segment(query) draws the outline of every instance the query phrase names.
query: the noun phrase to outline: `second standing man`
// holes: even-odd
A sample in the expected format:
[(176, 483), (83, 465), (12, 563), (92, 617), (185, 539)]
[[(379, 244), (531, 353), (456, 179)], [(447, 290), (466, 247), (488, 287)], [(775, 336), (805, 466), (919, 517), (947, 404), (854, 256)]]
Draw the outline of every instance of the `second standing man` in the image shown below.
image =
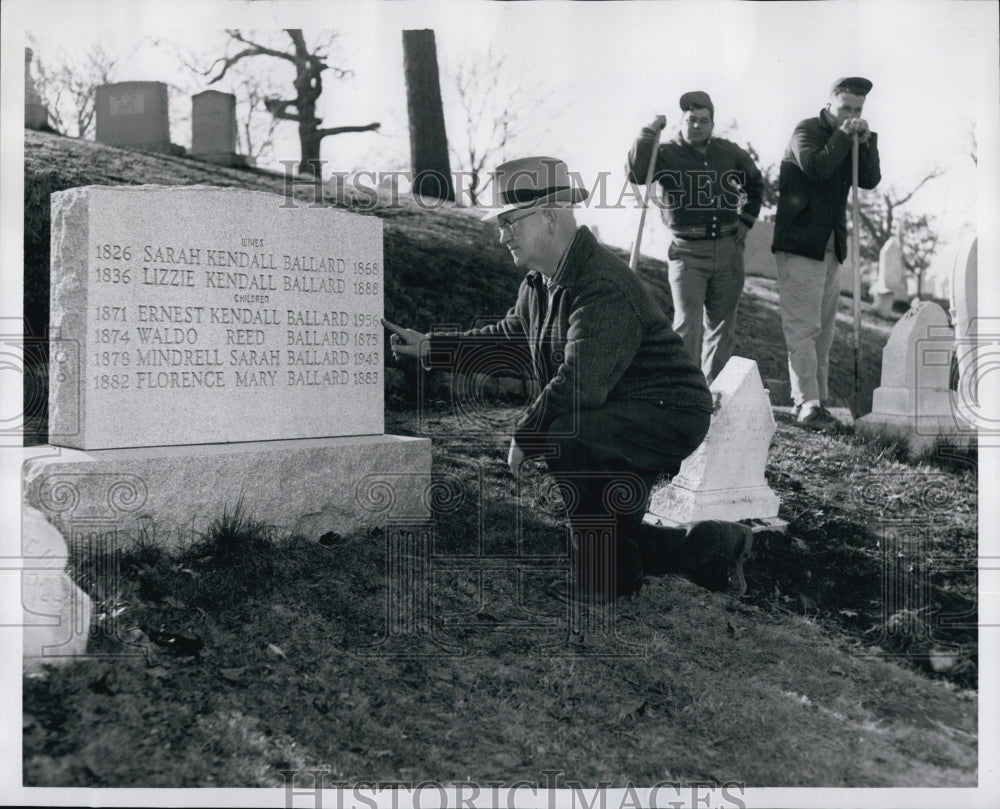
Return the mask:
[[(743, 253), (746, 237), (760, 211), (764, 188), (762, 174), (748, 153), (731, 141), (712, 137), (715, 106), (707, 93), (700, 91), (684, 92), (679, 101), (683, 116), (680, 132), (657, 150), (653, 180), (660, 186), (661, 198), (657, 203), (672, 239), (669, 249), (669, 280), (674, 307), (673, 328), (682, 338), (686, 348), (711, 384), (732, 355), (737, 308), (744, 281)], [(628, 155), (629, 180), (641, 184), (645, 183), (654, 141), (667, 122), (662, 114), (641, 130)]]

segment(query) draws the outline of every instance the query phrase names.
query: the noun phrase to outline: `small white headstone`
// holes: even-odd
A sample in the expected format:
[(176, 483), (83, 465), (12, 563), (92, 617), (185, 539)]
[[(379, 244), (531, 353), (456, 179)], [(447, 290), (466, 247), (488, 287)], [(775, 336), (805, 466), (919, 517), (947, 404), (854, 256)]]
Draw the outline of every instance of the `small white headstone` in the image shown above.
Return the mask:
[(933, 302), (925, 301), (912, 308), (896, 323), (883, 350), (881, 384), (873, 393), (872, 412), (854, 422), (857, 430), (871, 434), (882, 433), (901, 436), (909, 440), (911, 451), (916, 454), (933, 445), (938, 437), (954, 434), (961, 429), (956, 417), (953, 396), (949, 388), (950, 363), (953, 347), (951, 330), (945, 310)]
[(59, 665), (85, 654), (91, 621), (91, 600), (74, 582), (65, 571), (68, 552), (66, 544), (58, 530), (48, 522), (39, 510), (26, 506), (23, 511), (22, 532), (23, 569), (22, 574), (23, 640), (23, 671), (30, 674), (40, 671), (44, 664)]
[(907, 287), (902, 250), (899, 241), (893, 237), (884, 244), (879, 255), (878, 276), (870, 291), (874, 295), (879, 294), (883, 295), (892, 293), (892, 300), (907, 300)]
[(656, 489), (652, 495), (649, 510), (650, 515), (666, 524), (680, 525), (707, 519), (734, 521), (749, 519), (769, 520), (778, 517), (778, 498), (768, 485), (765, 476), (768, 450), (775, 428), (769, 397), (762, 384), (756, 362), (742, 357), (732, 357), (710, 388), (719, 403), (719, 410), (713, 417), (708, 434), (697, 450), (683, 462), (679, 474), (667, 485)]

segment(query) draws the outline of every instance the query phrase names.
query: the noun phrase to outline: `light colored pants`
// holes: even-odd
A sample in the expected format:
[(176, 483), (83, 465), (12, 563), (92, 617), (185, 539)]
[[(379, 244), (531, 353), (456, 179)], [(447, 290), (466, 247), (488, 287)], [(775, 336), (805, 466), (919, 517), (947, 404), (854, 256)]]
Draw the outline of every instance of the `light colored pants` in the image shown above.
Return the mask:
[(840, 264), (836, 258), (831, 241), (822, 261), (780, 251), (775, 252), (778, 275), (782, 326), (788, 352), (789, 373), (793, 402), (797, 405), (813, 400), (825, 401), (828, 397), (829, 356), (833, 341), (840, 288)]
[(668, 274), (674, 309), (673, 329), (680, 335), (689, 354), (701, 368), (709, 383), (720, 373), (732, 354), (738, 304), (744, 282), (743, 248), (729, 234), (714, 240), (683, 240), (675, 238), (668, 250)]

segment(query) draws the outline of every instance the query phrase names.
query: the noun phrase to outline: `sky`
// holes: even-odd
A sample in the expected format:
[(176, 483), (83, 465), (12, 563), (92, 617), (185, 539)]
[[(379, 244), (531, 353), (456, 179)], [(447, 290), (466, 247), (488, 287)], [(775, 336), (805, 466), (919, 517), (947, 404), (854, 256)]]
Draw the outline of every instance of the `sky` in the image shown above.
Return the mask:
[[(199, 45), (225, 27), (264, 30), (292, 27), (340, 30), (336, 62), (355, 71), (347, 81), (327, 81), (324, 97), (326, 125), (383, 122), (382, 132), (327, 139), (322, 152), (331, 169), (393, 170), (409, 163), (401, 36), (403, 29), (433, 28), (443, 72), (469, 54), (493, 53), (506, 58), (511, 75), (522, 79), (524, 101), (543, 98), (519, 124), (517, 155), (546, 154), (562, 158), (586, 180), (609, 171), (609, 189), (622, 187), (625, 155), (639, 128), (661, 112), (677, 123), (677, 99), (685, 90), (705, 89), (715, 101), (718, 135), (738, 120), (737, 140), (753, 142), (765, 165), (778, 162), (795, 123), (818, 112), (835, 77), (863, 74), (875, 82), (864, 112), (879, 137), (884, 186), (907, 190), (935, 166), (946, 171), (914, 197), (909, 210), (937, 215), (945, 239), (934, 272), (950, 274), (957, 239), (978, 232), (981, 267), (1000, 264), (1000, 239), (993, 224), (1000, 209), (1000, 136), (997, 4), (993, 2), (849, 2), (801, 3), (683, 2), (574, 3), (396, 2), (155, 2), (3, 0), (3, 68), (0, 218), (0, 321), (9, 333), (19, 333), (22, 147), (19, 122), (25, 33), (32, 32), (42, 49), (78, 48), (101, 34), (142, 45), (119, 79), (172, 81), (178, 67), (165, 51), (149, 46), (151, 35)], [(637, 209), (581, 210), (580, 220), (598, 226), (603, 240), (626, 247), (635, 236)], [(0, 452), (2, 526), (16, 525), (19, 463), (14, 449)], [(981, 273), (980, 314), (1000, 317), (1000, 273)], [(0, 701), (2, 740), (20, 723), (19, 706), (12, 699)], [(997, 592), (984, 590), (979, 620), (999, 624)], [(994, 688), (982, 692), (982, 709), (993, 731), (1000, 713)], [(0, 781), (19, 779), (19, 753), (0, 757)], [(980, 453), (981, 479), (998, 479), (996, 450)], [(279, 148), (277, 159), (298, 159), (292, 124)], [(996, 524), (997, 498), (981, 498), (982, 526)], [(968, 156), (968, 130), (976, 125), (980, 156), (978, 169)], [(939, 795), (907, 794), (906, 805), (939, 806)], [(652, 256), (663, 247), (651, 225), (642, 244)], [(1000, 402), (994, 373), (981, 390), (987, 402)], [(10, 531), (0, 557), (17, 555), (17, 531)], [(879, 805), (877, 796), (852, 796), (845, 805)], [(123, 792), (101, 798), (103, 805), (133, 800)], [(812, 796), (796, 796), (784, 805), (810, 805)], [(18, 677), (15, 659), (4, 673)], [(6, 607), (13, 591), (0, 588)], [(961, 805), (980, 805), (968, 797)]]

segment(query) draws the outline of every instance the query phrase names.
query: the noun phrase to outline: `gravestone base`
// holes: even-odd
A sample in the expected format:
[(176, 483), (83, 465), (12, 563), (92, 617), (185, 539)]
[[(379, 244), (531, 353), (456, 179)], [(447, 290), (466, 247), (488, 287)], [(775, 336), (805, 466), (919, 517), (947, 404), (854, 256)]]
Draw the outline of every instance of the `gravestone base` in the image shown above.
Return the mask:
[(48, 112), (47, 108), (44, 104), (38, 103), (26, 102), (25, 107), (25, 128), (36, 130), (41, 130), (48, 126)]
[(25, 498), (67, 537), (94, 530), (122, 532), (125, 538), (138, 536), (140, 532), (169, 548), (198, 538), (226, 510), (230, 515), (242, 500), (242, 515), (286, 532), (316, 539), (331, 531), (342, 535), (397, 519), (427, 519), (430, 509), (431, 442), (427, 439), (385, 435), (81, 451), (49, 446), (30, 448), (21, 472)]
[(962, 446), (975, 443), (975, 432), (957, 416), (957, 407), (953, 401), (954, 392), (946, 390), (935, 390), (880, 387), (873, 392), (873, 411), (857, 420), (854, 425), (857, 432), (865, 435), (904, 439), (908, 442), (910, 456), (915, 457), (934, 447), (938, 440)]
[(195, 153), (191, 152), (190, 156), (195, 159), (221, 166), (242, 168), (248, 166), (246, 156), (234, 153)]
[(695, 491), (673, 483), (665, 483), (653, 489), (647, 514), (665, 525), (676, 526), (714, 519), (735, 522), (754, 519), (767, 520), (773, 519), (778, 512), (779, 498), (767, 485), (742, 488)]
[(893, 311), (895, 297), (893, 291), (887, 291), (883, 292), (873, 292), (873, 305), (879, 315), (884, 318), (889, 318)]

